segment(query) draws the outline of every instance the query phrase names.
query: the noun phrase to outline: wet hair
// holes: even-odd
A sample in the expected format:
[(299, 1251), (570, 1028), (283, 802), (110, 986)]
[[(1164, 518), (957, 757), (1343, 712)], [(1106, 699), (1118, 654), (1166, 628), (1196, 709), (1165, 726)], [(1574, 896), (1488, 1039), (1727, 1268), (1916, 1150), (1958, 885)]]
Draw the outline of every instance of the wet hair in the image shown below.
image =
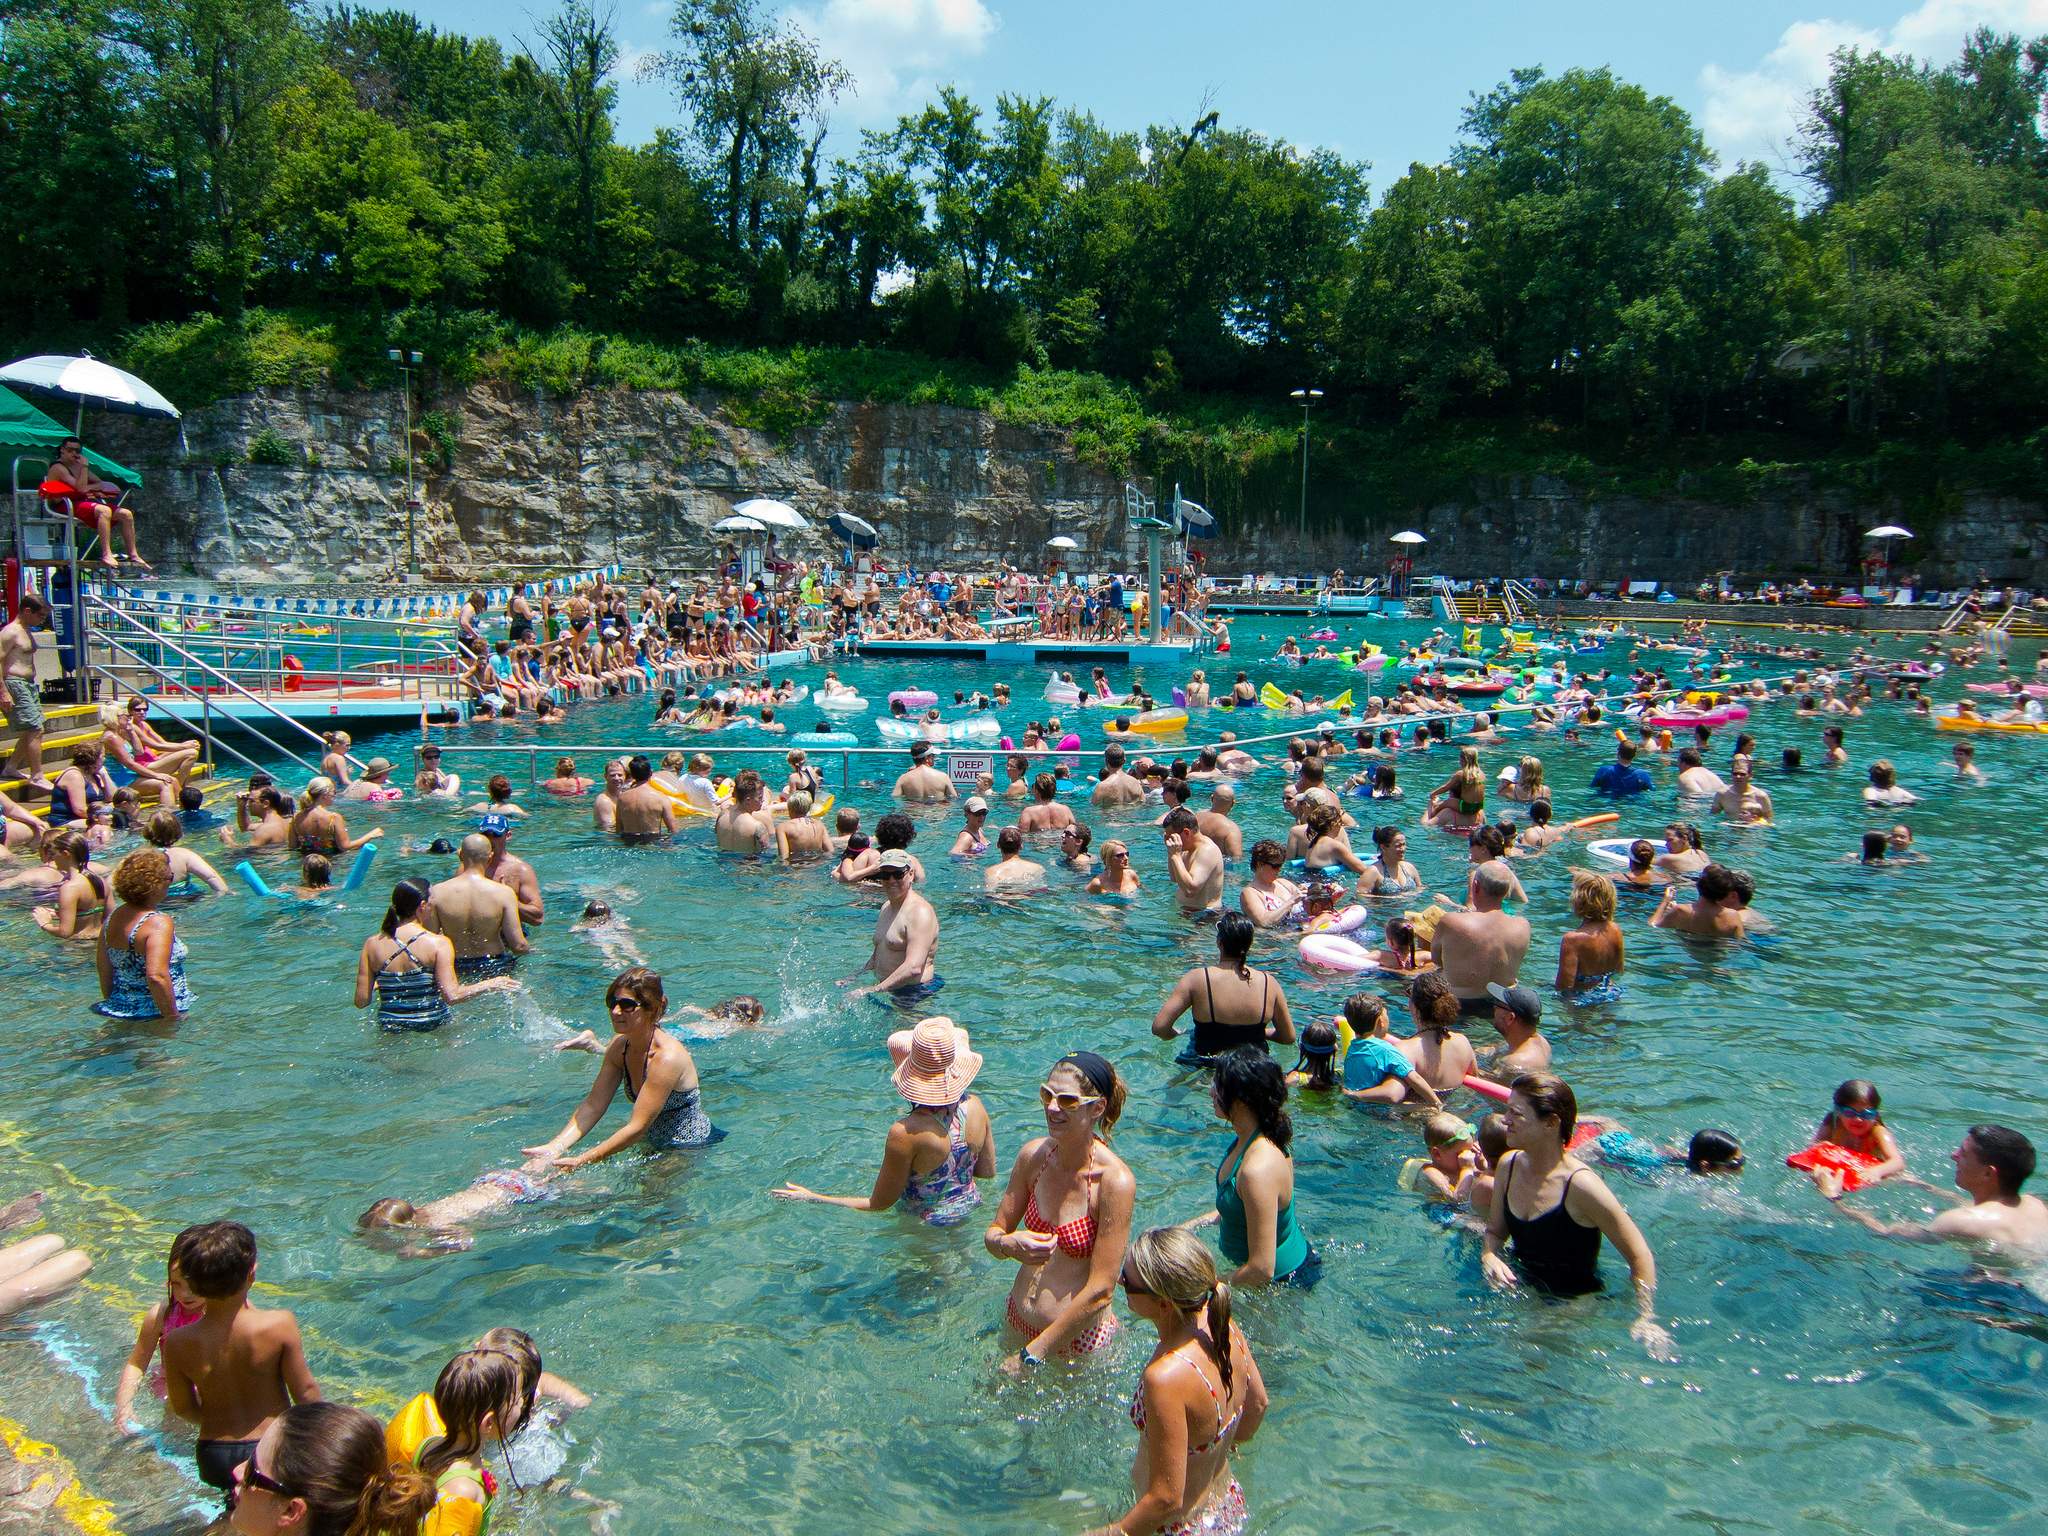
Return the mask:
[(1057, 793), (1057, 781), (1051, 773), (1039, 773), (1032, 783), (1033, 792), (1041, 800), (1051, 802)]
[(1553, 818), (1553, 810), (1550, 800), (1540, 799), (1532, 802), (1529, 808), (1529, 816), (1532, 827), (1546, 827)]
[(458, 1462), (480, 1460), (485, 1450), (484, 1419), (494, 1416), (499, 1441), (518, 1427), (526, 1402), (519, 1362), (510, 1351), (478, 1346), (456, 1355), (443, 1367), (433, 1390), (433, 1400), (444, 1426), (444, 1432), (421, 1443), (414, 1463), (425, 1476), (437, 1478)]
[(1647, 839), (1638, 838), (1630, 844), (1629, 852), (1630, 868), (1635, 869), (1648, 869), (1656, 857), (1656, 847)]
[(1106, 1142), (1110, 1139), (1111, 1132), (1125, 1105), (1128, 1093), (1127, 1085), (1113, 1064), (1098, 1054), (1084, 1050), (1066, 1053), (1054, 1065), (1054, 1071), (1064, 1066), (1071, 1068), (1106, 1102), (1102, 1115), (1095, 1132)]
[(1432, 970), (1416, 976), (1410, 983), (1409, 1002), (1419, 1027), (1427, 1030), (1448, 1031), (1454, 1027), (1460, 1017), (1459, 1000), (1441, 972)]
[(124, 857), (114, 869), (111, 882), (114, 893), (122, 902), (132, 906), (152, 906), (161, 901), (169, 889), (171, 878), (168, 857), (159, 849), (152, 847), (137, 850)]
[(501, 774), (490, 776), (486, 786), (487, 796), (491, 802), (510, 801), (512, 794), (512, 785), (508, 776)]
[(858, 810), (849, 806), (839, 808), (835, 818), (835, 831), (841, 835), (850, 835), (858, 831), (860, 820), (860, 814)]
[(186, 1229), (179, 1237), (176, 1258), (189, 1289), (204, 1299), (219, 1299), (232, 1296), (249, 1284), (257, 1263), (257, 1241), (250, 1228), (236, 1221), (217, 1221)]
[(1877, 759), (1869, 768), (1869, 779), (1872, 786), (1881, 789), (1890, 789), (1896, 786), (1896, 773), (1893, 765), (1888, 759)]
[(582, 913), (583, 920), (609, 919), (613, 914), (612, 909), (607, 902), (597, 899), (587, 901)]
[(619, 973), (607, 987), (604, 995), (607, 1008), (622, 993), (629, 994), (648, 1006), (652, 1012), (658, 1012), (665, 1007), (667, 1000), (661, 976), (650, 968), (643, 966), (633, 966)]
[(643, 754), (634, 754), (626, 763), (626, 777), (635, 785), (646, 783), (652, 778), (653, 766), (648, 757)]
[(810, 816), (814, 802), (810, 792), (799, 790), (791, 793), (787, 798), (786, 807), (789, 819), (800, 821)]
[(1219, 1279), (1210, 1250), (1200, 1237), (1183, 1227), (1166, 1227), (1147, 1230), (1129, 1243), (1124, 1266), (1145, 1292), (1185, 1313), (1207, 1312), (1208, 1329), (1195, 1334), (1216, 1361), (1224, 1404), (1232, 1392), (1231, 1337), (1231, 1286)]
[(1015, 826), (1006, 826), (999, 831), (997, 838), (998, 851), (1005, 855), (1013, 855), (1020, 852), (1023, 844), (1023, 833)]
[(1718, 1129), (1702, 1129), (1694, 1133), (1689, 1142), (1685, 1162), (1689, 1171), (1696, 1174), (1719, 1170), (1740, 1170), (1744, 1165), (1744, 1155), (1738, 1139), (1730, 1132)]
[(1247, 959), (1256, 934), (1256, 928), (1251, 919), (1239, 911), (1222, 915), (1217, 924), (1217, 948), (1220, 956), (1241, 972), (1247, 970)]
[(185, 812), (196, 812), (204, 807), (204, 793), (197, 785), (187, 785), (179, 791), (179, 801), (180, 809)]
[(723, 1018), (758, 1022), (765, 1017), (766, 1009), (760, 999), (752, 995), (742, 994), (724, 1000), (709, 1010), (713, 1015)]
[(1842, 1082), (1833, 1093), (1832, 1105), (1836, 1110), (1854, 1107), (1868, 1107), (1879, 1112), (1874, 1123), (1884, 1124), (1881, 1109), (1881, 1096), (1875, 1084), (1867, 1080), (1853, 1079)]
[(410, 877), (397, 882), (393, 888), (388, 908), (380, 928), (385, 937), (394, 937), (396, 930), (402, 923), (414, 920), (419, 910), (429, 900), (430, 888), (427, 881), (414, 877)]
[(412, 1225), (417, 1210), (411, 1201), (400, 1197), (383, 1197), (372, 1204), (357, 1220), (357, 1226), (366, 1230), (383, 1230)]
[(1697, 748), (1689, 746), (1680, 750), (1677, 755), (1677, 762), (1682, 767), (1704, 767), (1704, 761), (1703, 756)]
[(1252, 1111), (1262, 1136), (1273, 1143), (1283, 1154), (1288, 1152), (1292, 1135), (1291, 1119), (1286, 1110), (1287, 1088), (1282, 1068), (1264, 1051), (1245, 1046), (1226, 1052), (1215, 1066), (1212, 1082), (1212, 1095), (1217, 1106), (1227, 1112), (1233, 1105), (1242, 1104)]
[(328, 856), (315, 852), (308, 852), (301, 857), (301, 884), (316, 888), (330, 886), (332, 878), (332, 866)]
[(1423, 1133), (1426, 1144), (1432, 1149), (1455, 1145), (1476, 1137), (1476, 1131), (1461, 1116), (1441, 1110), (1431, 1114), (1424, 1123)]
[(1511, 1091), (1524, 1097), (1540, 1119), (1556, 1119), (1559, 1123), (1560, 1145), (1568, 1146), (1577, 1123), (1578, 1109), (1573, 1091), (1565, 1081), (1551, 1073), (1538, 1072), (1519, 1075), (1510, 1084)]
[(1403, 835), (1400, 827), (1390, 824), (1376, 826), (1372, 833), (1372, 840), (1377, 848), (1384, 850), (1391, 846), (1395, 838)]
[(1864, 862), (1878, 862), (1884, 859), (1888, 843), (1888, 833), (1873, 830), (1862, 833), (1861, 857)]
[(445, 856), (456, 851), (454, 846), (446, 837), (436, 837), (429, 846), (427, 850), (430, 854), (441, 855)]
[(1088, 851), (1093, 837), (1092, 829), (1082, 822), (1075, 821), (1062, 830), (1064, 836), (1072, 836), (1079, 845), (1078, 851), (1084, 853)]
[(1164, 831), (1171, 833), (1179, 833), (1191, 830), (1198, 830), (1198, 823), (1195, 815), (1184, 806), (1180, 806), (1167, 813), (1161, 824)]
[(148, 842), (160, 848), (167, 848), (179, 841), (183, 834), (184, 827), (177, 814), (160, 808), (149, 816), (143, 826), (143, 834)]
[(904, 812), (892, 811), (878, 819), (874, 832), (875, 846), (880, 850), (907, 849), (915, 837), (916, 829), (914, 821)]
[(1571, 903), (1572, 913), (1582, 921), (1613, 921), (1616, 909), (1616, 891), (1612, 882), (1605, 876), (1595, 873), (1575, 874)]
[(2036, 1167), (2036, 1151), (2029, 1139), (2020, 1132), (2000, 1125), (1987, 1123), (1970, 1126), (1966, 1137), (1975, 1144), (1978, 1156), (1997, 1173), (2001, 1198), (2017, 1197), (2025, 1181), (2033, 1175)]
[(294, 1404), (278, 1417), (272, 1475), (306, 1506), (305, 1536), (410, 1536), (431, 1513), (439, 1497), (433, 1480), (416, 1468), (389, 1460), (383, 1428), (375, 1418), (359, 1409), (327, 1401)]
[(1326, 1090), (1335, 1086), (1335, 1064), (1339, 1035), (1338, 1027), (1330, 1021), (1317, 1019), (1305, 1022), (1299, 1030), (1299, 1058), (1293, 1070), (1305, 1074), (1304, 1088), (1315, 1090)]
[(1508, 1149), (1505, 1118), (1501, 1113), (1495, 1111), (1487, 1114), (1477, 1124), (1477, 1142), (1482, 1156), (1490, 1167), (1497, 1165)]

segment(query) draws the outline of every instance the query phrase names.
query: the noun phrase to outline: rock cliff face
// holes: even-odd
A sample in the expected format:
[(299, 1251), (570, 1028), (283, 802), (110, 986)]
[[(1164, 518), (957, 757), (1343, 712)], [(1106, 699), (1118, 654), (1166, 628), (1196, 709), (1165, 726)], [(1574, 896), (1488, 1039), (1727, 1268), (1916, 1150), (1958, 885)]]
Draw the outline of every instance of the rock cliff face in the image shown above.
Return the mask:
[[(1079, 567), (1139, 559), (1142, 542), (1123, 527), (1122, 481), (1079, 462), (1060, 437), (954, 408), (839, 404), (822, 423), (783, 440), (736, 424), (716, 400), (659, 392), (590, 392), (564, 399), (483, 385), (426, 400), (413, 431), (417, 565), (432, 578), (456, 578), (617, 562), (668, 569), (709, 566), (721, 541), (709, 529), (739, 501), (765, 494), (791, 502), (818, 526), (799, 547), (826, 548), (825, 516), (845, 509), (879, 526), (887, 558), (942, 565), (1004, 558), (1035, 568), (1051, 535), (1074, 537)], [(187, 415), (183, 433), (134, 419), (101, 418), (95, 443), (146, 473), (144, 549), (169, 572), (250, 580), (387, 580), (407, 567), (405, 444), (397, 392), (275, 391), (229, 399)], [(1808, 494), (1791, 485), (1738, 508), (1680, 499), (1591, 498), (1559, 480), (1480, 480), (1460, 500), (1426, 507), (1348, 509), (1300, 539), (1285, 513), (1204, 544), (1215, 570), (1381, 568), (1391, 531), (1414, 526), (1430, 538), (1423, 564), (1455, 574), (1696, 581), (1723, 570), (1848, 578), (1866, 546), (1862, 530), (1897, 514), (1838, 493)], [(1966, 493), (1914, 542), (1896, 547), (1900, 565), (1942, 585), (1988, 576), (2048, 589), (2048, 511), (2038, 502)]]

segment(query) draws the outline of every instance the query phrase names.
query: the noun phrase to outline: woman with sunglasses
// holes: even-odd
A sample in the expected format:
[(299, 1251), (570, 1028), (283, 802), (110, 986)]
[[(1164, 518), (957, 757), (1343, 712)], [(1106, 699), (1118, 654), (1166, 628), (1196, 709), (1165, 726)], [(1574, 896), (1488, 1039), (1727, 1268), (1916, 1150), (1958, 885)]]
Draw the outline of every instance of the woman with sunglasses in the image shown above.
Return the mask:
[(1286, 863), (1286, 851), (1278, 841), (1263, 839), (1254, 844), (1250, 856), (1252, 878), (1240, 890), (1240, 907), (1244, 916), (1258, 928), (1273, 927), (1300, 919), (1303, 888), (1279, 876)]
[(1087, 894), (1121, 897), (1135, 896), (1141, 890), (1141, 880), (1131, 865), (1128, 845), (1118, 839), (1110, 839), (1102, 847), (1102, 869), (1090, 881), (1086, 889)]
[[(643, 1139), (654, 1150), (700, 1147), (722, 1138), (702, 1109), (697, 1070), (688, 1049), (660, 1024), (668, 1004), (660, 975), (643, 966), (622, 971), (607, 988), (606, 1000), (614, 1037), (604, 1051), (593, 1087), (560, 1132), (543, 1144), (522, 1149), (528, 1158), (523, 1171), (536, 1174), (552, 1168), (573, 1169), (605, 1159)], [(631, 1107), (627, 1123), (584, 1154), (563, 1155), (602, 1120), (622, 1084)]]
[(984, 1234), (989, 1253), (1020, 1265), (1005, 1312), (1023, 1347), (1004, 1364), (1012, 1374), (1041, 1364), (1056, 1354), (1085, 1355), (1107, 1347), (1117, 1330), (1110, 1304), (1128, 1240), (1136, 1185), (1130, 1169), (1108, 1146), (1108, 1137), (1123, 1107), (1128, 1089), (1110, 1062), (1095, 1053), (1078, 1050), (1060, 1058), (1038, 1090), (1048, 1132), (1020, 1149), (999, 1209)]
[(1142, 1436), (1132, 1471), (1133, 1505), (1116, 1521), (1089, 1536), (1218, 1536), (1243, 1530), (1247, 1520), (1245, 1494), (1228, 1467), (1233, 1449), (1255, 1437), (1268, 1407), (1267, 1392), (1246, 1338), (1231, 1320), (1231, 1286), (1219, 1280), (1207, 1247), (1185, 1228), (1156, 1228), (1141, 1235), (1131, 1245), (1119, 1278), (1130, 1313), (1156, 1327), (1159, 1339), (1129, 1408), (1130, 1419)]
[(385, 1431), (375, 1418), (358, 1409), (322, 1400), (293, 1405), (271, 1423), (255, 1446), (253, 1454), (234, 1471), (229, 1529), (247, 1536), (412, 1536), (435, 1507), (437, 1495), (433, 1482), (410, 1466), (394, 1464), (387, 1451)]

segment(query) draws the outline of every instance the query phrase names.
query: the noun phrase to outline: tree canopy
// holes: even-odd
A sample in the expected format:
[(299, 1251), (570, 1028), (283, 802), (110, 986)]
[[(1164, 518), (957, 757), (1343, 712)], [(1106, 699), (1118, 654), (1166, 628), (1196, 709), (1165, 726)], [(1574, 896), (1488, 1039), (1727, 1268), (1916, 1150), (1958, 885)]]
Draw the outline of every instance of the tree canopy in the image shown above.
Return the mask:
[(954, 89), (830, 155), (829, 116), (850, 78), (768, 0), (674, 0), (669, 49), (641, 66), (673, 91), (675, 127), (638, 146), (619, 143), (613, 119), (621, 52), (612, 15), (589, 0), (569, 0), (516, 48), (439, 31), (406, 12), (278, 0), (14, 0), (0, 53), (0, 168), (15, 208), (0, 237), (12, 342), (113, 347), (142, 327), (190, 322), (246, 337), (251, 310), (289, 310), (319, 320), (333, 370), (363, 377), (387, 345), (427, 346), (440, 367), (481, 371), (505, 334), (619, 337), (618, 344), (883, 348), (990, 370), (1080, 370), (1148, 399), (1198, 400), (1211, 392), (1275, 402), (1297, 385), (1324, 387), (1336, 417), (1363, 426), (1534, 422), (1655, 437), (1776, 428), (1864, 441), (1910, 434), (2018, 436), (2036, 430), (2048, 401), (2048, 41), (1979, 30), (1945, 63), (1845, 50), (1804, 114), (1791, 192), (1759, 165), (1720, 166), (1682, 108), (1600, 68), (1526, 69), (1472, 98), (1443, 161), (1389, 174), (1375, 199), (1366, 165), (1197, 112), (1192, 124), (1119, 130), (1080, 106), (1005, 94), (984, 105)]

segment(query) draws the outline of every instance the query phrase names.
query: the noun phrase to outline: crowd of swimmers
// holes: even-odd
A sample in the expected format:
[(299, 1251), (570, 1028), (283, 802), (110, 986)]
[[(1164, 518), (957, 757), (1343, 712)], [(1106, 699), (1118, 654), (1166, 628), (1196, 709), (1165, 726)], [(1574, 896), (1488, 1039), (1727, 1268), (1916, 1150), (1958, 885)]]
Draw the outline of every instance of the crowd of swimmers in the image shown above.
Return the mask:
[[(1128, 1504), (1101, 1532), (1236, 1532), (1250, 1517), (1230, 1459), (1268, 1413), (1253, 1336), (1233, 1313), (1245, 1290), (1315, 1287), (1323, 1272), (1314, 1186), (1297, 1180), (1289, 1103), (1304, 1095), (1352, 1099), (1409, 1120), (1417, 1140), (1397, 1182), (1469, 1226), (1489, 1285), (1568, 1298), (1601, 1292), (1607, 1246), (1627, 1269), (1631, 1336), (1659, 1360), (1678, 1350), (1658, 1307), (1654, 1244), (1627, 1211), (1624, 1180), (1659, 1168), (1725, 1178), (1746, 1163), (1737, 1137), (1709, 1126), (1671, 1144), (1581, 1108), (1544, 1031), (1546, 993), (1574, 1017), (1625, 997), (1631, 923), (1734, 945), (1765, 929), (1750, 874), (1712, 858), (1699, 823), (1768, 827), (1776, 807), (1754, 780), (1758, 743), (1743, 731), (1720, 778), (1715, 730), (1702, 726), (1683, 747), (1653, 732), (1621, 737), (1603, 792), (1630, 797), (1655, 786), (1644, 763), (1670, 760), (1684, 812), (1605, 869), (1573, 865), (1569, 927), (1536, 971), (1518, 869), (1577, 843), (1583, 828), (1558, 822), (1542, 757), (1522, 752), (1489, 780), (1477, 744), (1451, 743), (1459, 764), (1416, 799), (1415, 835), (1459, 837), (1467, 856), (1456, 894), (1430, 893), (1410, 854), (1391, 760), (1411, 748), (1369, 729), (1299, 736), (1265, 763), (1231, 742), (1170, 760), (1105, 749), (1084, 809), (1116, 832), (1100, 837), (1044, 760), (1020, 753), (963, 795), (918, 742), (892, 796), (930, 817), (959, 800), (947, 857), (978, 867), (989, 898), (1020, 901), (1067, 878), (1092, 902), (1148, 901), (1213, 929), (1214, 961), (1190, 968), (1163, 993), (1150, 1024), (1187, 1073), (1206, 1074), (1221, 1155), (1200, 1176), (1214, 1208), (1198, 1220), (1144, 1227), (1137, 1178), (1112, 1143), (1132, 1091), (1111, 1053), (1075, 1049), (1044, 1063), (1038, 1123), (1004, 1166), (1004, 1122), (972, 1090), (986, 1057), (964, 1026), (925, 1009), (941, 993), (940, 928), (910, 813), (892, 808), (868, 831), (852, 806), (823, 823), (824, 784), (800, 750), (771, 778), (749, 767), (721, 780), (710, 755), (624, 756), (589, 778), (566, 756), (539, 790), (543, 804), (588, 800), (594, 833), (629, 843), (665, 840), (701, 816), (722, 852), (780, 859), (880, 897), (866, 958), (840, 985), (903, 1014), (887, 1045), (898, 1100), (866, 1188), (837, 1194), (786, 1181), (776, 1197), (960, 1228), (982, 1218), (984, 1251), (1011, 1272), (1000, 1368), (1019, 1375), (1100, 1353), (1130, 1318), (1152, 1344), (1129, 1409), (1139, 1440)], [(325, 1400), (292, 1315), (251, 1302), (257, 1239), (236, 1221), (214, 1221), (180, 1232), (120, 1383), (115, 1421), (125, 1431), (156, 1357), (169, 1410), (194, 1426), (199, 1477), (229, 1495), (234, 1530), (359, 1536), (419, 1529), (478, 1536), (534, 1422), (588, 1400), (543, 1370), (532, 1338), (501, 1327), (466, 1346), (389, 1424)], [(702, 1149), (721, 1138), (694, 1051), (767, 1020), (752, 996), (703, 1007), (672, 1002), (621, 911), (593, 897), (571, 927), (615, 972), (603, 995), (609, 1026), (558, 1042), (599, 1057), (588, 1088), (557, 1128), (456, 1190), (380, 1196), (359, 1218), (365, 1238), (419, 1258), (474, 1244), (494, 1216), (554, 1199), (577, 1171), (630, 1150)], [(464, 836), (410, 852), (453, 859), (440, 879), (401, 878), (357, 956), (353, 995), (387, 1030), (433, 1030), (471, 996), (509, 989), (548, 916), (537, 872), (510, 844), (532, 814), (496, 777), (470, 805), (433, 744), (422, 750), (414, 793), (473, 820)], [(14, 882), (35, 887), (49, 932), (95, 943), (103, 1013), (177, 1020), (196, 1005), (186, 947), (164, 905), (174, 886), (218, 892), (227, 882), (189, 847), (177, 746), (123, 731), (156, 756), (158, 808), (129, 825), (146, 840), (107, 869), (94, 856), (123, 833), (90, 805), (40, 839)], [(1873, 1083), (1843, 1082), (1804, 1151), (1819, 1195), (1873, 1234), (1963, 1244), (1993, 1263), (2048, 1254), (2048, 1208), (2024, 1192), (2035, 1150), (2015, 1129), (1971, 1125), (1953, 1151), (1949, 1208), (1925, 1222), (1882, 1221), (1851, 1198), (1876, 1184), (1912, 1180)], [(260, 772), (238, 796), (226, 847), (300, 856), (295, 899), (312, 901), (368, 868), (384, 829), (352, 830), (342, 806), (389, 800), (390, 761), (356, 765), (339, 735), (321, 772), (292, 797)], [(1280, 976), (1257, 964), (1261, 934), (1323, 932), (1353, 903), (1377, 915), (1383, 939), (1338, 1017), (1299, 1014)], [(1826, 721), (1816, 764), (1848, 761), (1842, 720), (1910, 695), (1874, 661), (1747, 694)], [(91, 1266), (86, 1253), (47, 1233), (0, 1247), (0, 1315), (60, 1294)], [(1245, 836), (1246, 776), (1278, 767), (1271, 836)], [(1917, 801), (1880, 760), (1861, 798), (1888, 819)], [(1902, 822), (1862, 836), (1860, 864), (1920, 856)], [(1952, 756), (1960, 785), (1982, 780), (1966, 742)], [(0, 1211), (0, 1228), (37, 1220), (33, 1200)], [(1592, 694), (1565, 715), (1583, 730)], [(1615, 693), (1654, 687), (1640, 670)], [(651, 587), (642, 613), (671, 612)]]

